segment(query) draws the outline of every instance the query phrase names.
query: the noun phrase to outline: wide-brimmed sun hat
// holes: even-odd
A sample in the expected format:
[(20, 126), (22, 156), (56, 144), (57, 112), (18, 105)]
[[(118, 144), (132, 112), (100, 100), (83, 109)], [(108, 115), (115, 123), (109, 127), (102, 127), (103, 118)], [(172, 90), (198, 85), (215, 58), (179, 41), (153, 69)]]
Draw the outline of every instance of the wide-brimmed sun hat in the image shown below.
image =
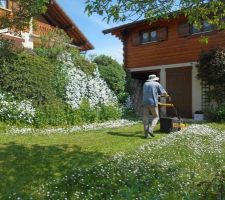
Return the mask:
[(148, 76), (148, 80), (146, 81), (158, 81), (159, 80), (159, 76), (158, 78), (155, 74), (152, 74)]

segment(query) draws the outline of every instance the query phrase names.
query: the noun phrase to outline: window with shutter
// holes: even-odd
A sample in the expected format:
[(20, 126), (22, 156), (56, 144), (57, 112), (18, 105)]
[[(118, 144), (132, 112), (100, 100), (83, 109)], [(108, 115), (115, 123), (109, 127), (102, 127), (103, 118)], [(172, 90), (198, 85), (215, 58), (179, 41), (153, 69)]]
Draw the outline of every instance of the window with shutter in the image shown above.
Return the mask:
[(192, 25), (192, 29), (191, 32), (192, 34), (196, 34), (200, 33), (209, 32), (215, 30), (215, 27), (211, 24), (207, 23), (209, 22), (204, 21), (202, 22), (202, 26), (203, 27), (199, 28), (194, 25)]
[(136, 46), (140, 44), (140, 39), (139, 32), (133, 32), (132, 37), (132, 43), (135, 47)]
[(150, 41), (150, 35), (149, 31), (144, 31), (146, 32), (142, 32), (141, 35), (141, 43), (146, 43)]
[(184, 24), (180, 24), (178, 30), (178, 32), (181, 37), (189, 36), (190, 34), (190, 25), (187, 23), (182, 23)]
[(157, 30), (147, 30), (140, 32), (139, 38), (140, 38), (139, 40), (141, 44), (150, 43), (150, 42), (154, 42), (158, 41), (158, 34)]
[(0, 7), (3, 8), (8, 8), (8, 0), (0, 0)]
[(215, 27), (207, 22), (205, 21), (202, 22), (202, 27), (200, 28), (196, 27), (198, 26), (187, 24), (189, 23), (180, 24), (178, 30), (180, 36), (183, 37), (188, 36), (192, 34), (197, 34), (206, 32), (210, 32), (216, 29), (215, 28)]
[(199, 33), (201, 32), (201, 28), (200, 30), (197, 26), (193, 25), (192, 25), (191, 29), (192, 28), (191, 32), (192, 34)]
[(150, 31), (150, 42), (157, 41), (157, 31), (155, 29), (154, 31)]
[(162, 27), (164, 28), (159, 28), (157, 31), (157, 41), (162, 41), (167, 40), (168, 34), (168, 32), (167, 27)]

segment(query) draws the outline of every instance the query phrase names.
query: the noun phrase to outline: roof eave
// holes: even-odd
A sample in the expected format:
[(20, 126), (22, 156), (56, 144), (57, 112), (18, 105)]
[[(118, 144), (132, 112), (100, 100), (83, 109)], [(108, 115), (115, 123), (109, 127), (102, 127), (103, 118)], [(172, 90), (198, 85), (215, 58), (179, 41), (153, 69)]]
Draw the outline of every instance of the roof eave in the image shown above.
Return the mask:
[(113, 33), (112, 34), (114, 33), (112, 32), (120, 31), (130, 28), (132, 28), (133, 27), (144, 23), (153, 23), (160, 20), (170, 20), (177, 15), (173, 15), (176, 14), (178, 15), (176, 16), (180, 16), (181, 15), (180, 10), (176, 10), (178, 11), (174, 11), (170, 13), (169, 12), (169, 17), (168, 19), (160, 18), (154, 21), (154, 20), (153, 18), (153, 22), (152, 22), (148, 19), (144, 19), (136, 21), (129, 23), (119, 26), (108, 29), (101, 31), (105, 34)]
[[(49, 6), (50, 4), (49, 9), (54, 8), (50, 6), (54, 6), (54, 7), (62, 17), (67, 23), (65, 24), (64, 25), (72, 27), (73, 29), (72, 31), (70, 30), (65, 30), (65, 27), (64, 29), (67, 34), (68, 34), (70, 33), (71, 35), (76, 34), (72, 32), (73, 31), (77, 32), (75, 33), (78, 35), (79, 35), (80, 40), (83, 40), (80, 42), (84, 43), (80, 48), (85, 51), (94, 49), (94, 47), (91, 43), (86, 37), (80, 30), (77, 26), (70, 18), (66, 13), (56, 1), (57, 0), (51, 0)], [(62, 29), (64, 28), (60, 27), (58, 28), (62, 28)]]
[(143, 20), (135, 21), (131, 23), (129, 23), (119, 26), (108, 29), (101, 31), (105, 34), (107, 34), (112, 33), (116, 31), (120, 31), (128, 28), (131, 28), (137, 25), (148, 22), (148, 20), (144, 19)]

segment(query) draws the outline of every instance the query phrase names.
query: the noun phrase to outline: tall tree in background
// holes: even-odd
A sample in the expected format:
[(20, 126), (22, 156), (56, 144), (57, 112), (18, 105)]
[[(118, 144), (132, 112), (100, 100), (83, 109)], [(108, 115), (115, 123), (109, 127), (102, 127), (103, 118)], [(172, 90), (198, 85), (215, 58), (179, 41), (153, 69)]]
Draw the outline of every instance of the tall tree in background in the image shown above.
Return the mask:
[(176, 17), (177, 15), (184, 14), (188, 19), (189, 23), (194, 24), (200, 28), (203, 20), (218, 27), (222, 29), (225, 28), (225, 0), (86, 0), (86, 12), (90, 15), (96, 13), (102, 16), (105, 21), (110, 22), (110, 21), (117, 22), (122, 22), (130, 20), (134, 21), (143, 18), (148, 19), (152, 22), (160, 18), (168, 19), (170, 16)]
[(1, 13), (0, 18), (0, 29), (10, 28), (16, 30), (23, 30), (30, 26), (29, 25), (31, 18), (45, 12), (47, 8), (47, 3), (50, 1), (48, 0), (12, 0), (10, 3), (10, 9), (12, 9), (12, 12), (8, 12), (8, 11)]
[(115, 59), (113, 59), (109, 56), (103, 55), (99, 55), (93, 59), (93, 62), (97, 64), (99, 68), (99, 71), (104, 80), (106, 81), (111, 90), (113, 90), (117, 96), (121, 104), (122, 103), (126, 100), (127, 95), (125, 91), (125, 89), (126, 79), (125, 81), (126, 74), (124, 70), (122, 65), (118, 63)]

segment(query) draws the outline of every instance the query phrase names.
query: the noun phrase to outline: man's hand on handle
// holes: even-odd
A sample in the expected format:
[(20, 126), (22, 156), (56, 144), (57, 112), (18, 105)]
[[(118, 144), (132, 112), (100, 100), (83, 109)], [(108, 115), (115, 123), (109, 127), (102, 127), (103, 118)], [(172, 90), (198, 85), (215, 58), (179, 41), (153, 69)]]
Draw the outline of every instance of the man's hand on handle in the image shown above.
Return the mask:
[(163, 94), (159, 96), (161, 97), (168, 98), (169, 102), (171, 102), (171, 96), (167, 93), (163, 93)]

